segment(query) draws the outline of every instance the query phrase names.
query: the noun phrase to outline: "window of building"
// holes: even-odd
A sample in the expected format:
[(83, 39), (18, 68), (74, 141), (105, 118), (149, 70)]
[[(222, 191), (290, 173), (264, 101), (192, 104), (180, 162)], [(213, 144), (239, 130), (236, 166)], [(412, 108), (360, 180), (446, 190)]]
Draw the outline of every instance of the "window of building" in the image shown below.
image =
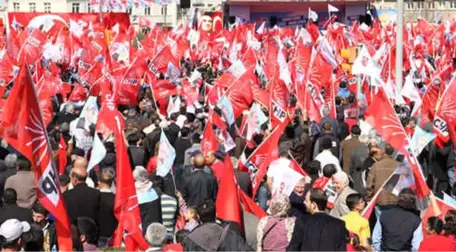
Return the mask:
[(164, 7), (161, 7), (161, 15), (164, 15)]
[(410, 1), (408, 1), (407, 4), (407, 9), (413, 9), (413, 3)]
[(19, 12), (20, 10), (20, 3), (16, 2), (13, 3), (13, 8), (14, 12)]
[(151, 15), (151, 7), (146, 7), (145, 10), (145, 15), (147, 16)]
[(430, 9), (434, 9), (435, 7), (433, 0), (432, 2), (429, 2), (428, 5), (429, 10)]
[(50, 13), (51, 11), (51, 3), (49, 2), (45, 2), (44, 5), (44, 12), (46, 13)]
[(456, 1), (455, 0), (451, 0), (450, 3), (450, 8), (452, 9), (456, 8)]
[(92, 12), (90, 2), (88, 3), (87, 12), (91, 13), (89, 12)]
[(36, 3), (32, 2), (29, 3), (30, 12), (36, 12)]
[(131, 15), (132, 13), (132, 8), (128, 8), (127, 11), (127, 13)]
[(72, 12), (75, 13), (79, 13), (80, 11), (80, 3), (72, 3)]

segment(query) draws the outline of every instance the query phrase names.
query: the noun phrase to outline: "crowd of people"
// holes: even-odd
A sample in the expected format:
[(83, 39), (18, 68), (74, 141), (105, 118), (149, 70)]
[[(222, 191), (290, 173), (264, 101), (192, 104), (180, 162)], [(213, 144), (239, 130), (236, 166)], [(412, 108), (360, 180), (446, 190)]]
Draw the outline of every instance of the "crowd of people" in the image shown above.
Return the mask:
[[(102, 116), (98, 110), (105, 101), (103, 87), (93, 103), (89, 103), (89, 88), (82, 91), (83, 99), (73, 102), (59, 92), (51, 96), (53, 111), (48, 124), (48, 140), (60, 174), (58, 181), (71, 228), (71, 238), (74, 251), (96, 251), (113, 246), (118, 227), (122, 226), (114, 212), (119, 170), (131, 169), (139, 207), (142, 233), (150, 247), (148, 251), (456, 251), (456, 204), (452, 205), (456, 196), (456, 184), (454, 180), (454, 153), (451, 139), (443, 144), (430, 140), (416, 156), (427, 185), (433, 192), (427, 208), (420, 208), (421, 197), (413, 183), (404, 185), (402, 180), (405, 175), (396, 172), (409, 162), (402, 153), (369, 125), (364, 113), (375, 95), (366, 93), (360, 98), (350, 86), (348, 78), (332, 79), (330, 87), (321, 82), (322, 97), (334, 99), (317, 109), (319, 115), (312, 114), (309, 103), (303, 100), (298, 87), (288, 87), (288, 79), (281, 74), (291, 69), (283, 67), (281, 59), (287, 50), (290, 65), (294, 48), (304, 40), (312, 41), (314, 28), (307, 26), (308, 34), (289, 37), (271, 29), (271, 37), (264, 37), (265, 31), (257, 31), (269, 53), (275, 50), (277, 76), (264, 86), (264, 80), (271, 76), (263, 58), (264, 69), (249, 68), (254, 47), (250, 38), (242, 61), (245, 67), (242, 74), (254, 79), (245, 86), (230, 87), (242, 81), (230, 65), (231, 78), (225, 74), (228, 68), (222, 58), (217, 64), (209, 54), (209, 62), (184, 58), (177, 65), (182, 71), (176, 75), (155, 73), (155, 82), (140, 86), (136, 99), (137, 105), (117, 104), (126, 127), (124, 131), (130, 167), (118, 167), (119, 147), (112, 132), (99, 130), (95, 118)], [(36, 173), (31, 162), (3, 139), (0, 148), (0, 242), (2, 251), (59, 251), (55, 218), (41, 202), (37, 194)], [(427, 132), (432, 132), (432, 125), (412, 116), (415, 103), (408, 100), (393, 107), (406, 133), (412, 138), (418, 124)], [(221, 202), (222, 185), (232, 173), (237, 189), (231, 192), (241, 206), (241, 220), (221, 219), (222, 208), (231, 209), (232, 202)], [(73, 90), (89, 81), (74, 68), (66, 68), (59, 64), (60, 78), (74, 85)], [(154, 88), (163, 90), (166, 85), (184, 90), (162, 99)], [(55, 70), (52, 60), (43, 56), (41, 66), (51, 72)], [(266, 92), (272, 105), (262, 104), (256, 93)], [(169, 143), (176, 155), (160, 156), (160, 152), (171, 153), (163, 143)], [(445, 198), (446, 212), (436, 203), (436, 198)], [(189, 86), (182, 80), (194, 82), (195, 78), (204, 85)], [(415, 84), (416, 91), (427, 85), (423, 79)], [(320, 63), (327, 60), (323, 49), (317, 58)], [(169, 158), (172, 165), (171, 171), (162, 173)], [(293, 70), (289, 77), (298, 82), (298, 70)], [(264, 42), (274, 36), (274, 31), (281, 42)], [(245, 98), (241, 92), (253, 92), (253, 98)], [(436, 208), (432, 216), (423, 217), (423, 213)], [(4, 95), (6, 100), (10, 91), (9, 86)], [(158, 63), (151, 59), (155, 70)], [(264, 146), (268, 150), (259, 155)], [(213, 85), (212, 90), (207, 89), (206, 85)], [(217, 94), (217, 88), (226, 95)], [(248, 90), (233, 90), (242, 87)], [(227, 83), (227, 78), (235, 83)]]

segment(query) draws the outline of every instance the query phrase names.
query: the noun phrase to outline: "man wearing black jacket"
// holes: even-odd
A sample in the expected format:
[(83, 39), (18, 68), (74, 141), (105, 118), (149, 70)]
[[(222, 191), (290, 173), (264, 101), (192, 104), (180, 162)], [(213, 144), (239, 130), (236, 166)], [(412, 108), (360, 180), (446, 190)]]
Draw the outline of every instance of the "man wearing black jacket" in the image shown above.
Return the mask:
[(15, 190), (11, 188), (7, 188), (4, 192), (2, 200), (3, 200), (3, 206), (0, 210), (0, 225), (5, 221), (9, 219), (16, 219), (20, 221), (25, 221), (31, 223), (32, 223), (32, 213), (30, 209), (26, 208), (19, 207), (16, 202), (17, 200), (17, 195)]
[(101, 194), (100, 201), (100, 208), (97, 221), (99, 226), (99, 247), (105, 247), (112, 236), (118, 224), (118, 221), (114, 214), (115, 194), (111, 190), (112, 184), (115, 178), (115, 172), (113, 168), (108, 167), (102, 170), (99, 176), (98, 182), (98, 186)]
[(348, 237), (348, 231), (346, 230), (344, 221), (333, 217), (324, 212), (327, 204), (327, 197), (324, 191), (315, 188), (310, 190), (306, 196), (305, 203), (307, 211), (312, 215), (304, 216), (296, 221), (291, 241), (290, 242), (287, 251), (346, 251), (346, 237)]
[(186, 178), (181, 192), (187, 204), (188, 205), (193, 207), (199, 205), (203, 201), (207, 199), (215, 200), (217, 196), (218, 185), (215, 176), (204, 171), (205, 163), (205, 159), (202, 153), (194, 156), (193, 160), (194, 164), (194, 168), (192, 173)]
[(72, 169), (70, 175), (72, 185), (73, 184), (74, 188), (63, 193), (63, 197), (70, 221), (74, 224), (76, 223), (78, 217), (87, 217), (97, 221), (100, 204), (100, 200), (101, 196), (99, 191), (93, 188), (88, 187), (86, 183), (87, 175), (87, 170), (83, 167), (76, 167)]
[(200, 203), (197, 208), (198, 215), (202, 224), (196, 228), (189, 234), (188, 234), (183, 243), (184, 251), (254, 251), (237, 232), (231, 229), (229, 224), (222, 226), (216, 223), (216, 210), (214, 201), (210, 200), (205, 200)]

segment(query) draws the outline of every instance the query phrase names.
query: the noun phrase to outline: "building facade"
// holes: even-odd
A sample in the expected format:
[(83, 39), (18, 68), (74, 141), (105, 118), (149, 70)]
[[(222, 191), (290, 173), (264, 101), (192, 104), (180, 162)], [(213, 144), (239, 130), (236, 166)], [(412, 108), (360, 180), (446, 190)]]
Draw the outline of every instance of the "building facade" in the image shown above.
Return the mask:
[[(416, 21), (420, 17), (424, 18), (430, 22), (442, 21), (451, 19), (456, 18), (456, 0), (404, 0), (404, 20), (409, 21)], [(391, 13), (393, 17), (395, 12), (397, 8), (395, 0), (378, 0), (374, 2), (374, 4), (381, 19), (382, 17), (382, 13)]]
[(359, 18), (360, 15), (365, 15), (367, 7), (371, 1), (365, 0), (350, 0), (338, 1), (316, 0), (229, 0), (225, 3), (228, 5), (228, 14), (231, 18), (236, 17), (244, 21), (260, 23), (266, 21), (270, 26), (279, 25), (289, 25), (293, 26), (297, 25), (301, 25), (306, 22), (309, 8), (316, 12), (319, 17), (319, 22), (323, 23), (329, 18), (328, 9), (328, 3), (339, 9), (339, 12), (330, 14), (337, 14), (340, 22), (351, 23)]
[[(90, 5), (89, 0), (9, 0), (7, 3), (7, 12), (35, 12), (58, 13), (66, 12), (71, 13), (77, 13), (94, 12)], [(166, 22), (166, 25), (170, 27), (176, 26), (183, 16), (178, 4), (176, 2), (169, 4), (165, 7), (158, 4), (152, 4), (152, 6), (144, 8), (134, 7), (130, 9), (126, 10), (130, 15), (130, 22), (135, 25), (138, 24), (139, 17), (144, 17), (150, 21), (157, 24), (162, 25)]]

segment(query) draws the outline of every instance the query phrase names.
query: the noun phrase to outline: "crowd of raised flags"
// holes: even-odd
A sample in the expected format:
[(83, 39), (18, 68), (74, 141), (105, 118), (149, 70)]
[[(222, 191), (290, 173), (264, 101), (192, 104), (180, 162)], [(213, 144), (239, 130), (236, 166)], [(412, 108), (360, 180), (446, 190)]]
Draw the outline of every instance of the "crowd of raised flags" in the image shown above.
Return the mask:
[[(131, 242), (125, 241), (128, 250), (136, 248), (146, 249), (147, 245), (139, 228), (140, 221), (135, 190), (123, 134), (125, 126), (116, 105), (138, 105), (138, 92), (143, 87), (150, 88), (157, 108), (164, 117), (176, 112), (184, 103), (188, 111), (197, 108), (200, 100), (204, 101), (207, 122), (202, 138), (201, 148), (204, 153), (219, 150), (219, 139), (224, 139), (224, 148), (227, 153), (235, 147), (233, 139), (239, 134), (249, 143), (267, 122), (272, 132), (249, 157), (241, 158), (240, 168), (250, 171), (255, 196), (271, 162), (278, 158), (278, 144), (280, 136), (299, 111), (302, 118), (318, 123), (322, 117), (321, 110), (329, 108), (331, 117), (336, 118), (336, 99), (341, 81), (349, 83), (348, 89), (360, 97), (359, 105), (364, 111), (363, 118), (381, 137), (403, 155), (408, 165), (398, 168), (397, 174), (404, 178), (402, 188), (413, 185), (420, 200), (432, 197), (431, 203), (440, 206), (432, 209), (455, 208), (454, 200), (446, 194), (444, 201), (435, 200), (425, 181), (417, 156), (431, 140), (442, 145), (450, 141), (456, 150), (456, 115), (454, 70), (456, 22), (450, 20), (439, 24), (431, 24), (422, 19), (404, 26), (403, 72), (395, 73), (395, 23), (382, 27), (379, 20), (374, 20), (372, 26), (356, 23), (350, 26), (337, 22), (334, 14), (321, 29), (315, 22), (319, 16), (309, 8), (309, 21), (305, 27), (267, 27), (263, 24), (237, 24), (230, 28), (204, 32), (189, 24), (182, 24), (172, 29), (164, 29), (152, 24), (146, 34), (131, 27), (114, 26), (108, 38), (104, 24), (89, 24), (85, 26), (74, 22), (67, 26), (60, 22), (53, 22), (31, 30), (16, 23), (2, 36), (0, 58), (0, 91), (5, 98), (2, 102), (1, 129), (4, 138), (8, 143), (31, 161), (36, 175), (36, 183), (39, 201), (56, 217), (59, 249), (71, 251), (70, 229), (58, 185), (58, 173), (65, 169), (65, 162), (55, 165), (51, 155), (46, 129), (55, 114), (54, 97), (60, 93), (65, 103), (85, 103), (85, 119), (91, 114), (97, 131), (105, 135), (112, 133), (116, 138), (117, 170), (115, 214)], [(226, 189), (219, 195), (225, 202), (217, 201), (217, 217), (241, 223), (239, 202), (249, 205), (249, 210), (260, 215), (264, 214), (238, 189), (231, 173), (232, 169), (227, 168), (219, 187)], [(422, 126), (433, 121), (434, 135), (417, 128), (412, 136), (407, 133), (396, 113), (394, 105), (408, 105)], [(157, 174), (164, 177), (171, 171), (176, 152), (163, 132), (160, 137)], [(286, 174), (274, 183), (289, 183), (279, 193), (290, 193), (299, 179), (306, 175), (301, 168), (296, 168), (294, 173)], [(95, 134), (89, 170), (102, 160), (106, 152), (100, 138)], [(133, 5), (146, 6), (153, 1), (101, 1), (102, 5), (127, 7)], [(404, 87), (396, 86), (395, 79), (396, 74), (404, 76)], [(236, 118), (244, 114), (240, 129), (234, 126)], [(329, 5), (328, 13), (339, 12), (336, 7)], [(231, 167), (230, 158), (225, 158), (225, 167)], [(357, 94), (357, 82), (360, 82), (362, 94)], [(366, 209), (367, 216), (373, 211), (371, 206)], [(187, 65), (195, 66), (194, 71), (188, 71)], [(65, 149), (65, 142), (60, 142), (61, 149)], [(101, 2), (91, 1), (93, 7)], [(117, 240), (115, 245), (120, 247), (121, 241)], [(321, 189), (329, 187), (325, 182)]]

